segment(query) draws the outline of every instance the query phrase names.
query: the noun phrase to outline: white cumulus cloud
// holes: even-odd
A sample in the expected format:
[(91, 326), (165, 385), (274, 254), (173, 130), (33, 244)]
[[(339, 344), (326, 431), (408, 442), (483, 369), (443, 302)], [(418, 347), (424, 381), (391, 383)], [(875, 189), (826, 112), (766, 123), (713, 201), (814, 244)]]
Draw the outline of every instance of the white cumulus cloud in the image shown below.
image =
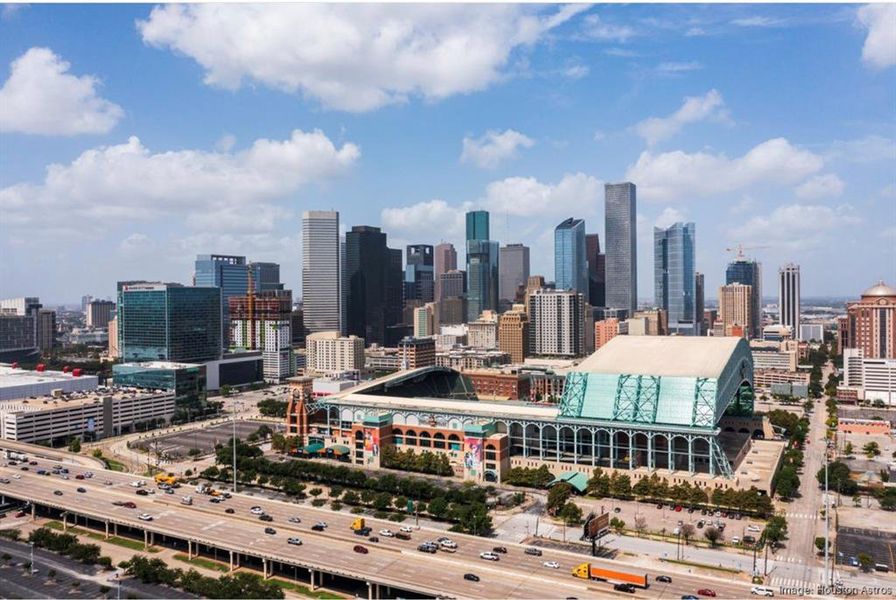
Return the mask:
[(508, 129), (503, 132), (490, 130), (478, 138), (464, 137), (463, 142), (463, 149), (460, 159), (461, 163), (471, 163), (480, 168), (489, 169), (496, 168), (501, 162), (516, 157), (518, 148), (530, 148), (535, 144), (534, 140), (523, 134), (512, 129)]
[(835, 174), (822, 174), (813, 177), (796, 187), (795, 192), (798, 197), (804, 199), (816, 199), (826, 197), (835, 197), (841, 195), (845, 186), (844, 182)]
[(549, 31), (588, 7), (581, 4), (546, 9), (520, 5), (298, 4), (172, 4), (154, 8), (148, 18), (136, 24), (145, 43), (169, 49), (195, 59), (205, 70), (205, 83), (234, 91), (246, 80), (291, 93), (300, 93), (332, 109), (361, 112), (419, 97), (431, 100), (482, 90), (503, 77), (513, 52), (534, 45)]
[(683, 212), (673, 207), (666, 207), (657, 217), (654, 222), (654, 227), (667, 228), (677, 222), (685, 222), (686, 218)]
[(67, 224), (82, 220), (90, 222), (149, 220), (174, 216), (199, 229), (267, 231), (284, 214), (281, 208), (271, 204), (307, 184), (340, 175), (350, 169), (360, 156), (360, 148), (348, 142), (338, 149), (322, 131), (305, 132), (296, 129), (287, 140), (258, 139), (245, 151), (234, 153), (188, 150), (152, 152), (136, 137), (131, 137), (126, 143), (87, 150), (67, 165), (49, 165), (42, 183), (21, 183), (0, 189), (0, 224), (12, 223), (21, 227), (33, 222), (38, 226), (47, 215), (56, 215)]
[(774, 138), (759, 144), (739, 158), (729, 158), (723, 154), (712, 154), (704, 152), (689, 153), (681, 151), (674, 151), (656, 154), (646, 151), (641, 154), (636, 163), (627, 170), (626, 179), (637, 183), (639, 198), (649, 201), (658, 201), (701, 197), (742, 190), (757, 183), (784, 185), (798, 184), (824, 167), (824, 158), (809, 151), (795, 147), (785, 138)]
[(442, 239), (447, 240), (462, 239), (465, 227), (465, 213), (472, 208), (472, 203), (464, 203), (460, 205), (453, 206), (440, 199), (434, 199), (417, 203), (409, 206), (384, 208), (381, 212), (381, 221), (384, 229), (390, 233), (394, 233), (399, 237), (418, 240), (429, 239)]
[(603, 199), (603, 182), (591, 176), (579, 172), (574, 174), (565, 174), (557, 184), (543, 183), (532, 177), (511, 177), (488, 184), (485, 195), (479, 202), (485, 208), (496, 213), (520, 216), (531, 216), (547, 214), (558, 214), (584, 216), (594, 214), (598, 204)]
[(724, 101), (720, 93), (713, 88), (703, 96), (691, 97), (686, 97), (682, 105), (677, 111), (666, 117), (651, 117), (638, 123), (634, 127), (636, 133), (644, 139), (651, 146), (678, 133), (685, 125), (709, 119), (726, 120), (728, 115), (724, 108)]
[(12, 62), (9, 77), (0, 89), (0, 131), (45, 135), (56, 135), (101, 134), (110, 131), (124, 115), (122, 108), (98, 95), (99, 79), (90, 75), (77, 76), (69, 73), (71, 65), (48, 48), (33, 47)]
[(830, 232), (841, 229), (845, 226), (859, 224), (860, 220), (854, 213), (853, 207), (846, 205), (835, 207), (820, 205), (792, 204), (778, 207), (769, 214), (754, 217), (742, 225), (730, 230), (730, 239), (748, 243), (756, 243), (791, 250), (805, 250), (823, 245), (829, 242)]
[(631, 27), (627, 25), (621, 25), (610, 23), (603, 21), (599, 15), (595, 14), (591, 14), (586, 16), (583, 20), (582, 33), (588, 38), (600, 41), (606, 41), (625, 42), (636, 34), (635, 30)]
[(882, 69), (896, 65), (896, 4), (890, 3), (878, 3), (863, 6), (856, 12), (859, 23), (868, 31), (862, 50), (862, 60), (871, 68)]

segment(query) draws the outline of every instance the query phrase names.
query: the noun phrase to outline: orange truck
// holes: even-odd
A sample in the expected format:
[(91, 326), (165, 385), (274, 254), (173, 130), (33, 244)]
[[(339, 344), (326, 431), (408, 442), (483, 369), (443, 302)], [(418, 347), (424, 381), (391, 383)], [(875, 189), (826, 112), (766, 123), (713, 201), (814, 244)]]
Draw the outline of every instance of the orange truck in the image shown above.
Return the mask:
[(572, 575), (579, 578), (584, 579), (603, 580), (614, 583), (629, 583), (646, 589), (649, 586), (646, 574), (634, 574), (596, 566), (589, 563), (583, 563), (572, 569)]

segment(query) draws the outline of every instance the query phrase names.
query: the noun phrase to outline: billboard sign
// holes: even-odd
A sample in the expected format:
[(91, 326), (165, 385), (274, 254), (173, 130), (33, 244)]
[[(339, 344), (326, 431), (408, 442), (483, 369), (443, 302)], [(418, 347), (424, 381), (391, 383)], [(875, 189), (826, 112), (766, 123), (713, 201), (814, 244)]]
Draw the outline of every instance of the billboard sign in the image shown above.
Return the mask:
[(586, 520), (584, 525), (583, 532), (584, 537), (588, 539), (596, 539), (604, 536), (609, 530), (610, 513), (603, 513), (599, 515), (591, 513)]

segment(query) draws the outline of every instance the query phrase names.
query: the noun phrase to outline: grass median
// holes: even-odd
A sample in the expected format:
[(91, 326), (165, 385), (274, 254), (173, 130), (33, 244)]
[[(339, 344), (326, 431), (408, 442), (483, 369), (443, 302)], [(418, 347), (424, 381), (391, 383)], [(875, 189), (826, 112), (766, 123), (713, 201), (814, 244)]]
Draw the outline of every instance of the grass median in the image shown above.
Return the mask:
[(744, 571), (738, 569), (730, 568), (717, 565), (713, 565), (697, 562), (673, 559), (660, 559), (665, 562), (687, 566), (706, 569), (733, 574), (740, 574)]
[(326, 591), (313, 591), (308, 587), (304, 585), (283, 580), (273, 579), (270, 582), (286, 590), (313, 598), (316, 598), (324, 600), (341, 600), (345, 597)]
[(174, 555), (174, 559), (199, 567), (220, 572), (229, 572), (229, 567), (223, 564), (206, 558), (198, 557), (190, 558), (186, 555), (179, 553)]
[[(104, 534), (80, 528), (69, 526), (67, 532), (76, 535), (87, 537), (93, 540), (113, 544), (136, 551), (145, 551), (151, 553), (157, 553), (161, 551), (157, 548), (153, 547), (145, 548), (143, 542), (123, 537), (111, 536), (107, 539)], [(51, 521), (44, 525), (46, 528), (63, 531), (63, 524), (58, 521)]]

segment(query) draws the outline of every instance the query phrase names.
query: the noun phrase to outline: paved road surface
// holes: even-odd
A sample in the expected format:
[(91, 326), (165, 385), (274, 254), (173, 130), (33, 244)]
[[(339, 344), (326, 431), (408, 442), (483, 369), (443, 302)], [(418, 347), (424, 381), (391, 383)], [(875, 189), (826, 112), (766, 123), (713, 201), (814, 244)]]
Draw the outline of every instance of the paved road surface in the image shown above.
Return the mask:
[[(240, 495), (216, 505), (193, 492), (194, 506), (182, 506), (179, 497), (193, 491), (181, 487), (176, 495), (157, 493), (149, 497), (137, 496), (129, 483), (142, 477), (99, 470), (93, 479), (75, 480), (74, 475), (87, 469), (70, 468), (72, 479), (36, 475), (33, 465), (30, 471), (22, 472), (12, 467), (0, 468), (0, 476), (20, 475), (21, 479), (0, 486), (0, 493), (60, 505), (102, 518), (106, 515), (138, 527), (144, 524), (135, 517), (145, 511), (155, 518), (149, 525), (155, 530), (204, 539), (222, 548), (238, 546), (271, 556), (278, 560), (300, 559), (378, 581), (390, 581), (395, 585), (436, 594), (445, 593), (470, 598), (541, 598), (592, 597), (597, 593), (630, 597), (613, 591), (610, 584), (577, 580), (571, 576), (571, 569), (583, 561), (583, 556), (556, 550), (545, 550), (542, 557), (526, 556), (521, 545), (500, 542), (510, 550), (496, 563), (480, 560), (479, 553), (495, 546), (495, 540), (451, 534), (460, 547), (456, 554), (425, 554), (415, 550), (419, 543), (445, 533), (423, 528), (413, 533), (411, 542), (380, 536), (380, 543), (375, 544), (351, 533), (349, 528), (353, 515)], [(672, 585), (654, 585), (648, 590), (638, 592), (635, 597), (681, 596), (706, 587), (715, 589), (721, 597), (735, 598), (747, 595), (749, 587), (739, 582), (728, 582), (694, 576), (676, 576)], [(275, 519), (271, 524), (262, 522), (250, 514), (249, 509), (257, 504)], [(383, 528), (397, 529), (396, 523), (368, 519), (375, 532)], [(115, 499), (134, 501), (138, 507), (134, 510), (111, 505)], [(322, 534), (309, 529), (319, 520), (325, 520), (329, 526)], [(285, 538), (298, 535), (305, 543), (298, 547), (288, 545)], [(463, 580), (463, 573), (476, 573), (482, 580), (477, 583)], [(560, 565), (559, 569), (545, 568), (541, 562), (555, 559)], [(351, 549), (358, 544), (367, 546), (369, 554), (357, 554)], [(265, 526), (275, 527), (277, 535), (265, 535)], [(288, 523), (289, 516), (300, 517), (301, 523)], [(622, 565), (621, 570), (638, 573), (636, 568)], [(63, 491), (63, 496), (53, 495), (54, 490)], [(50, 466), (49, 461), (40, 461), (40, 466)], [(75, 492), (80, 485), (87, 493)], [(234, 514), (225, 513), (226, 508), (233, 508)]]

